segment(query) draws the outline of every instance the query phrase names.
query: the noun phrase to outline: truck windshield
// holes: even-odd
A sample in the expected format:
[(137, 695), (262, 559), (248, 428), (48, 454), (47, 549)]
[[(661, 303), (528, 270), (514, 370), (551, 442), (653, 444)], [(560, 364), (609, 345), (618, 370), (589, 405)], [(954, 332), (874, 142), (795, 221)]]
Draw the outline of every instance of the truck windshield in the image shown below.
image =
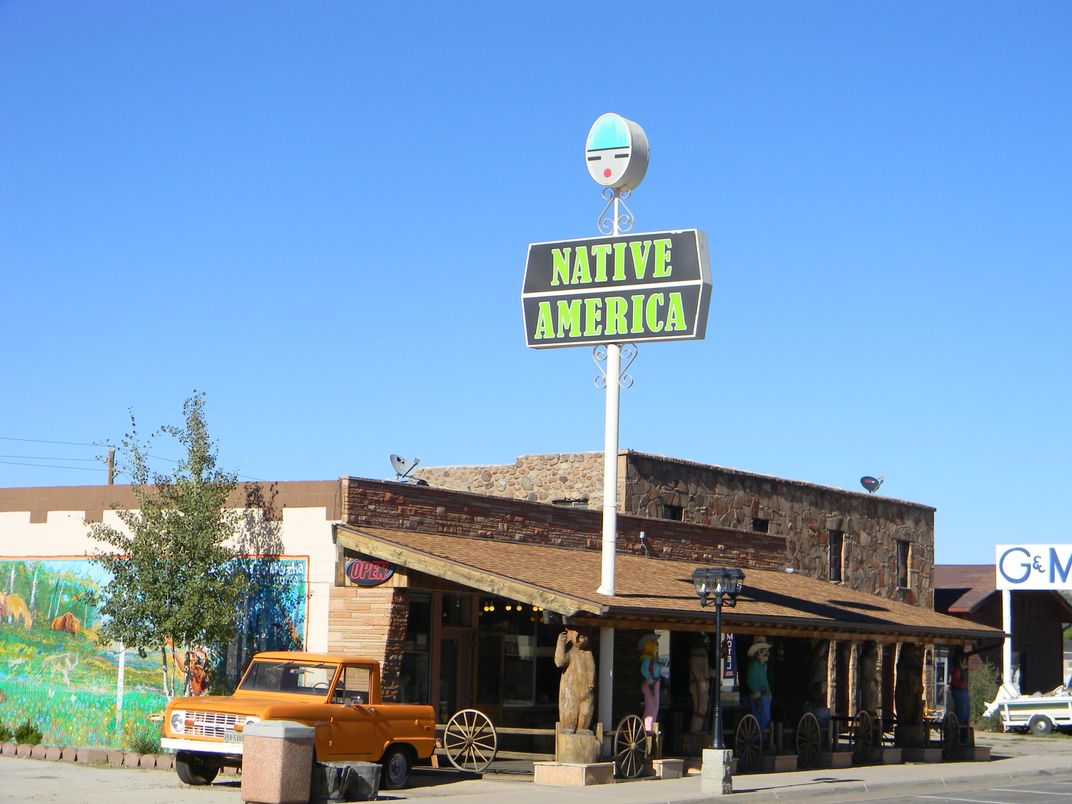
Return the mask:
[(280, 692), (323, 697), (327, 694), (337, 669), (336, 665), (322, 664), (301, 664), (294, 662), (286, 662), (255, 660), (250, 666), (238, 689), (247, 691), (268, 692)]

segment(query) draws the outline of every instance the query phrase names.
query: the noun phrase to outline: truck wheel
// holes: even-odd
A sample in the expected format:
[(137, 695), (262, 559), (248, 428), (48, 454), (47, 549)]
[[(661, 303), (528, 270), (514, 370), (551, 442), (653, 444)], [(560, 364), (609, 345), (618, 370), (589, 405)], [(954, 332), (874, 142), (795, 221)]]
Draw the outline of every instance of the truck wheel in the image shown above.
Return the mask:
[(1037, 736), (1042, 736), (1050, 734), (1054, 731), (1054, 725), (1051, 719), (1044, 715), (1035, 715), (1029, 720), (1028, 728), (1031, 733)]
[(400, 789), (406, 785), (410, 772), (411, 761), (408, 750), (401, 746), (392, 746), (384, 755), (382, 759), (382, 771), (381, 786), (385, 789)]
[(208, 785), (215, 779), (221, 767), (205, 762), (193, 752), (180, 751), (176, 754), (175, 763), (175, 768), (178, 776), (183, 783), (190, 785)]

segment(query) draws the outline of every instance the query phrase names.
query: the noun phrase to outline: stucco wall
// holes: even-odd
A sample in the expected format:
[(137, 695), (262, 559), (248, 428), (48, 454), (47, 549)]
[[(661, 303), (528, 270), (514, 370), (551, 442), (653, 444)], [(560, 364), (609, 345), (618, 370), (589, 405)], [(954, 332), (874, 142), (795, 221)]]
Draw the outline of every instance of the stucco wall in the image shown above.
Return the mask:
[[(283, 555), (308, 558), (308, 617), (305, 637), (308, 650), (327, 650), (329, 592), (335, 581), (335, 557), (330, 516), (336, 515), (338, 481), (315, 481), (266, 484), (261, 499), (268, 504), (268, 516), (263, 518), (258, 511), (241, 508), (242, 494), (237, 494), (233, 501), (239, 513), (248, 513), (250, 547), (269, 543), (281, 545)], [(101, 521), (119, 528), (123, 526), (111, 504), (132, 505), (134, 500), (129, 485), (10, 489), (0, 489), (0, 557), (37, 558), (87, 556), (104, 546), (90, 538), (90, 523)]]

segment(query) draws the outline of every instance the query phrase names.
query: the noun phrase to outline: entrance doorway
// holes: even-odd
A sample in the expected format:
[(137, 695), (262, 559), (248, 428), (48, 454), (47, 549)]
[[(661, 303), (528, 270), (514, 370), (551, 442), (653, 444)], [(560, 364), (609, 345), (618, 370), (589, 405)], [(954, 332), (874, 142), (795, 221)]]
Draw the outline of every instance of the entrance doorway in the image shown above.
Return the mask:
[(472, 682), (473, 632), (467, 629), (443, 628), (440, 640), (437, 721), (442, 723), (447, 721), (458, 709), (463, 708), (460, 703), (469, 706), (472, 699)]

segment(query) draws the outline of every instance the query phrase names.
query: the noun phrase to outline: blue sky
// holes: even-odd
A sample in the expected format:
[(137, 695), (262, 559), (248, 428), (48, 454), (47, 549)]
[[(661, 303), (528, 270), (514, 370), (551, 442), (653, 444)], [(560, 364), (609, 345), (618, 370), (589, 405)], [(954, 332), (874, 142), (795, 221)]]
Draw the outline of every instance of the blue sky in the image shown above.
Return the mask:
[[(598, 114), (612, 110), (642, 124), (652, 146), (651, 168), (630, 202), (641, 231), (697, 227), (710, 241), (714, 293), (705, 341), (642, 345), (621, 408), (621, 446), (855, 490), (861, 474), (885, 475), (882, 494), (936, 506), (936, 553), (940, 562), (988, 562), (997, 543), (1072, 541), (1062, 514), (1068, 452), (1072, 158), (1072, 5), (1061, 2), (867, 2), (613, 3), (44, 3), (0, 3), (0, 259), (5, 389), (0, 405), (0, 487), (103, 483), (90, 443), (121, 439), (132, 407), (144, 429), (180, 421), (183, 398), (201, 388), (223, 464), (252, 479), (391, 477), (388, 453), (419, 457), (425, 465), (511, 462), (522, 453), (602, 450), (603, 403), (589, 349), (526, 350), (519, 310), (526, 244), (594, 235), (602, 201), (582, 159), (586, 134)], [(179, 457), (175, 445), (160, 444), (155, 455)]]

